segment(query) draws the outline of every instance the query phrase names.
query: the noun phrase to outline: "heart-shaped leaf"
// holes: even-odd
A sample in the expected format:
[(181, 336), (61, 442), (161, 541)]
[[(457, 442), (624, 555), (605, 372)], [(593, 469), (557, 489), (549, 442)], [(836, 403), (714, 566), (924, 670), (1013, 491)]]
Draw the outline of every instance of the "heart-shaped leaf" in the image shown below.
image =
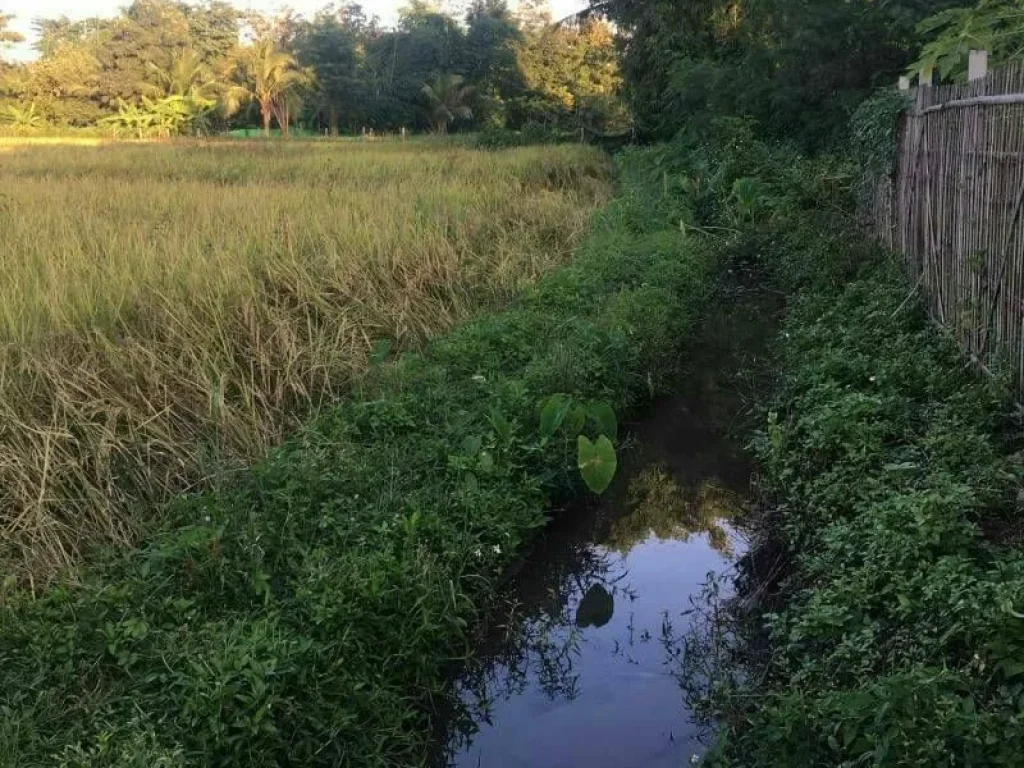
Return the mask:
[(570, 436), (579, 434), (582, 430), (586, 421), (586, 412), (582, 406), (577, 405), (570, 410), (565, 420), (564, 425), (567, 432)]
[(614, 598), (610, 592), (600, 584), (594, 584), (586, 592), (578, 605), (576, 613), (576, 623), (579, 628), (594, 627), (601, 627), (608, 623), (614, 614)]
[(598, 433), (605, 435), (611, 440), (617, 440), (617, 419), (614, 411), (608, 403), (601, 402), (588, 405), (587, 413), (597, 425)]
[(572, 399), (567, 395), (560, 393), (556, 393), (545, 400), (542, 406), (540, 416), (540, 433), (545, 438), (551, 438), (564, 421), (572, 404)]
[(578, 440), (578, 465), (582, 478), (589, 489), (598, 494), (602, 493), (612, 483), (617, 467), (617, 458), (613, 445), (606, 435), (601, 435), (597, 440), (592, 442), (584, 435), (579, 435)]

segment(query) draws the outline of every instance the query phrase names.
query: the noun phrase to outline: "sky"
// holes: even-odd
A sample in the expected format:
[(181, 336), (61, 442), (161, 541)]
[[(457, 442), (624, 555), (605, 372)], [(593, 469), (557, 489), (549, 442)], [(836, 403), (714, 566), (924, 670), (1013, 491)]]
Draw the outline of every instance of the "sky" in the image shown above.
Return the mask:
[[(129, 0), (0, 0), (0, 11), (16, 15), (12, 27), (25, 35), (29, 40), (3, 53), (8, 58), (22, 60), (30, 59), (34, 56), (31, 46), (31, 20), (37, 17), (54, 17), (64, 15), (74, 19), (98, 16), (113, 16), (121, 6), (128, 4)], [(302, 14), (311, 14), (328, 3), (327, 0), (230, 0), (242, 10), (248, 10), (272, 13), (285, 5)], [(368, 13), (378, 15), (384, 24), (393, 23), (397, 18), (397, 9), (405, 4), (406, 0), (361, 0), (361, 4)], [(549, 0), (553, 18), (560, 19), (587, 6), (586, 0)]]

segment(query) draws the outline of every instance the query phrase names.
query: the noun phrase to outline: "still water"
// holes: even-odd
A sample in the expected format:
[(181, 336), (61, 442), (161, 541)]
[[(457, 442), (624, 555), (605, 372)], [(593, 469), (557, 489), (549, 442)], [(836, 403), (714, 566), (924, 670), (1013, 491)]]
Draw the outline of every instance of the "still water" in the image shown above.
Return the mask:
[(460, 696), (472, 715), (452, 737), (450, 764), (462, 768), (505, 768), (583, 766), (590, 768), (657, 768), (690, 764), (704, 752), (707, 733), (688, 713), (679, 681), (681, 643), (695, 614), (695, 602), (712, 573), (726, 586), (735, 559), (743, 552), (745, 541), (733, 522), (742, 512), (749, 481), (747, 458), (696, 406), (693, 397), (661, 402), (647, 420), (633, 427), (630, 443), (624, 448), (625, 467), (607, 500), (562, 514), (523, 563), (504, 600), (507, 610), (488, 630), (472, 663), (459, 682)]
[(776, 308), (770, 298), (736, 289), (737, 302), (713, 318), (690, 354), (691, 368), (676, 397), (656, 403), (649, 413), (631, 426), (620, 450), (620, 469), (614, 485), (601, 499), (556, 512), (555, 519), (509, 581), (497, 611), (457, 683), (461, 716), (449, 731), (447, 763), (458, 768), (664, 768), (698, 763), (710, 737), (709, 726), (690, 713), (679, 677), (688, 648), (686, 637), (701, 619), (702, 596), (712, 579), (720, 594), (728, 594), (733, 567), (746, 548), (740, 525), (750, 487), (751, 464), (741, 442), (749, 424), (740, 426), (756, 372), (765, 366), (761, 353)]

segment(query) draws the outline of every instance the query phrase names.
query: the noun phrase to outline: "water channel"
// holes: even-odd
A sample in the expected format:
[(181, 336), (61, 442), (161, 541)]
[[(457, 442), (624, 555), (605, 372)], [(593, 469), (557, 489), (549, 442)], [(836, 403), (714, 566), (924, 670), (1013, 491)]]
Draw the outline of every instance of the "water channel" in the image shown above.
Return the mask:
[(455, 768), (665, 768), (697, 763), (707, 747), (709, 728), (689, 711), (679, 677), (686, 636), (700, 612), (694, 608), (710, 578), (728, 592), (733, 567), (746, 548), (741, 522), (750, 496), (751, 462), (743, 447), (749, 430), (750, 397), (765, 367), (762, 352), (776, 307), (770, 297), (738, 286), (727, 292), (728, 301), (712, 313), (688, 353), (689, 366), (676, 396), (658, 401), (625, 431), (616, 483), (603, 497), (560, 511), (506, 584), (497, 611), (481, 635), (474, 658), (462, 671), (456, 686), (463, 716), (450, 729), (447, 760)]

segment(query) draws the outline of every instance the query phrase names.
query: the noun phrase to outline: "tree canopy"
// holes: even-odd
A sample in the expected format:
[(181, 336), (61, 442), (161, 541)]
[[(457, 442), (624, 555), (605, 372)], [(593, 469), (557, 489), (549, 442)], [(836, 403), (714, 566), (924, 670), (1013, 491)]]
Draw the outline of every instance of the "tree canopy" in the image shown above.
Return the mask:
[(699, 132), (708, 128), (715, 117), (728, 116), (753, 119), (767, 135), (795, 140), (812, 149), (829, 144), (845, 131), (849, 116), (860, 101), (881, 85), (892, 85), (918, 54), (926, 35), (919, 22), (958, 3), (953, 0), (755, 0), (592, 0), (591, 12), (611, 18), (624, 35), (623, 70), (638, 130), (649, 137), (665, 137), (683, 129)]
[[(293, 122), (318, 132), (392, 131), (400, 129), (442, 131), (491, 125), (518, 128), (535, 121), (564, 132), (576, 131), (583, 122), (590, 128), (626, 130), (615, 41), (609, 24), (597, 18), (571, 28), (552, 26), (542, 7), (525, 2), (514, 11), (504, 0), (472, 0), (461, 16), (421, 0), (410, 0), (393, 28), (385, 27), (357, 4), (327, 6), (308, 18), (288, 12), (276, 17), (242, 14), (225, 1), (134, 0), (115, 17), (72, 21), (66, 17), (33, 19), (37, 60), (8, 68), (0, 76), (0, 107), (33, 108), (39, 119), (55, 124), (78, 125), (132, 123), (133, 134), (146, 113), (160, 124), (159, 115), (186, 107), (200, 114), (177, 125), (183, 131), (256, 124), (268, 128), (276, 122), (285, 133)], [(8, 39), (7, 24), (10, 17), (0, 14), (0, 40)]]

